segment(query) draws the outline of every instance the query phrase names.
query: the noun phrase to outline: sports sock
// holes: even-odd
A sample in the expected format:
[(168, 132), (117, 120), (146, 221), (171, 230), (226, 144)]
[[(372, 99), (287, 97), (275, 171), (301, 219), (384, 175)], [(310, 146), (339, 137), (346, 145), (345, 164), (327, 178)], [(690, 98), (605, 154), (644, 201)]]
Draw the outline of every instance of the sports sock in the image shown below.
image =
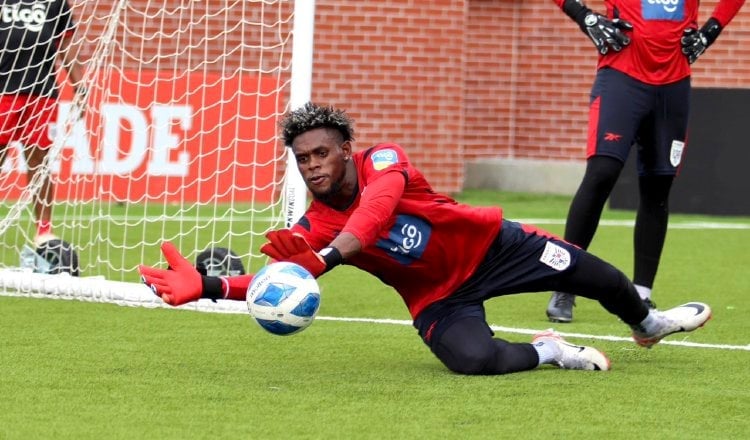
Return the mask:
[(635, 287), (641, 299), (650, 299), (651, 297), (651, 293), (652, 289), (641, 285), (636, 284)]
[(643, 321), (637, 325), (632, 327), (641, 333), (650, 334), (656, 333), (662, 324), (660, 317), (656, 311), (650, 309), (649, 313)]
[(557, 343), (553, 341), (539, 341), (532, 344), (538, 355), (539, 359), (539, 365), (545, 364), (549, 364), (555, 362), (561, 353), (561, 349)]
[(51, 233), (52, 229), (51, 221), (47, 221), (41, 220), (37, 222), (37, 236), (41, 236), (42, 235)]

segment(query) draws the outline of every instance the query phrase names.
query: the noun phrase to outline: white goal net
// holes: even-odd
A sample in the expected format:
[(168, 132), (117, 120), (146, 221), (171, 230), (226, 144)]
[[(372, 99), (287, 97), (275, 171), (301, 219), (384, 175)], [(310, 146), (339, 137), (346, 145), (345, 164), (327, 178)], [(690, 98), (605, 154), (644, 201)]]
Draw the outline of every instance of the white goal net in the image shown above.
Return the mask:
[[(158, 247), (165, 239), (173, 242), (187, 258), (209, 272), (253, 272), (268, 260), (257, 251), (267, 230), (283, 226), (289, 215), (284, 204), (290, 193), (284, 190), (286, 152), (277, 136), (278, 120), (294, 104), (292, 64), (295, 2), (278, 0), (68, 0), (74, 27), (64, 31), (71, 37), (67, 52), (84, 65), (83, 86), (77, 89), (61, 53), (51, 50), (43, 54), (55, 65), (53, 74), (59, 91), (56, 123), (48, 132), (54, 141), (29, 182), (30, 163), (26, 158), (24, 142), (14, 136), (5, 148), (0, 184), (0, 292), (25, 295), (60, 295), (85, 299), (129, 302), (153, 299), (139, 282), (138, 263), (167, 267)], [(61, 35), (60, 18), (46, 9), (63, 0), (26, 0), (15, 5), (0, 5), (0, 37), (21, 31), (24, 42), (37, 37), (39, 48)], [(51, 233), (74, 249), (78, 276), (52, 275), (36, 242), (38, 204), (44, 204), (42, 179), (48, 176), (53, 185)], [(47, 81), (37, 66), (22, 65), (17, 39), (1, 40), (2, 66), (25, 78)], [(29, 119), (17, 118), (16, 125), (2, 131), (23, 132)]]

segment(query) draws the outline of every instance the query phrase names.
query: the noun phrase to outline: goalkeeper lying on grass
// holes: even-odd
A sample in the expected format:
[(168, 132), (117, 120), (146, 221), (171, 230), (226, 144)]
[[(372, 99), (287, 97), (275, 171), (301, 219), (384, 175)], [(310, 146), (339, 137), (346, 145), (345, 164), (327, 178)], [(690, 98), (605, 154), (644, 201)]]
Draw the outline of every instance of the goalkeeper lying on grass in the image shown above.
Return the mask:
[[(513, 343), (494, 337), (485, 319), (484, 300), (513, 293), (561, 290), (599, 301), (604, 308), (632, 327), (635, 343), (648, 348), (669, 334), (697, 329), (711, 317), (709, 305), (692, 302), (663, 312), (647, 308), (626, 275), (601, 259), (540, 229), (503, 219), (500, 207), (470, 207), (433, 191), (421, 173), (409, 161), (402, 147), (386, 142), (356, 153), (352, 151), (353, 133), (352, 122), (343, 110), (309, 103), (287, 115), (282, 122), (284, 142), (291, 147), (301, 173), (314, 199), (303, 217), (292, 228), (269, 232), (261, 251), (276, 260), (298, 263), (317, 277), (341, 264), (353, 265), (374, 275), (399, 292), (409, 310), (422, 339), (449, 370), (463, 374), (502, 374), (533, 369), (542, 364), (553, 364), (565, 369), (609, 370), (610, 360), (595, 348), (572, 345), (550, 330), (536, 335), (531, 343)], [(208, 277), (202, 276), (169, 242), (161, 246), (171, 270), (139, 266), (144, 282), (168, 304), (178, 305), (204, 297), (243, 300), (252, 276)]]

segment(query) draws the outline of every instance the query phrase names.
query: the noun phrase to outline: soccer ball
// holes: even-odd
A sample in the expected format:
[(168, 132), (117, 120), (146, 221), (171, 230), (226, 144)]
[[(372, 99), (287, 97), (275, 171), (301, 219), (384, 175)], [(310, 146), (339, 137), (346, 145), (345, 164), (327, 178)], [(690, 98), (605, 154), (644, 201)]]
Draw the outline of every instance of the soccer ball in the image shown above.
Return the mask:
[(251, 315), (262, 328), (271, 333), (278, 335), (290, 335), (301, 331), (311, 325), (317, 313), (320, 303), (320, 289), (314, 277), (303, 267), (294, 263), (286, 262), (275, 262), (266, 266), (256, 273), (247, 291), (246, 299), (248, 308)]

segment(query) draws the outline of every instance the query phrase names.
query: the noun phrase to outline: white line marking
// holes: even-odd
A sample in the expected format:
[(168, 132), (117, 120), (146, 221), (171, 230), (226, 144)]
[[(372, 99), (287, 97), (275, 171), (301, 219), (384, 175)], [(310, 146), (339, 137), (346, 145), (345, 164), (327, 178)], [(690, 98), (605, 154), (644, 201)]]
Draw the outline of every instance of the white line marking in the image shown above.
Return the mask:
[[(750, 223), (734, 222), (719, 222), (679, 221), (669, 223), (669, 229), (679, 229), (696, 230), (705, 229), (750, 230)], [(513, 219), (509, 218), (509, 220), (535, 225), (565, 225), (565, 219), (532, 218), (522, 219)], [(599, 226), (622, 227), (634, 227), (634, 220), (606, 220), (604, 219), (599, 222)]]
[[(750, 351), (750, 344), (746, 345), (735, 345), (700, 343), (691, 342), (683, 340), (681, 341), (674, 340), (661, 340), (658, 345), (665, 345), (682, 346), (700, 348), (713, 348), (727, 350), (735, 350)], [(383, 319), (367, 318), (352, 318), (334, 317), (318, 316), (315, 320), (331, 321), (373, 323), (380, 324), (405, 325), (411, 326), (413, 322), (406, 320)], [(562, 332), (557, 331), (557, 333), (564, 337), (590, 339), (634, 343), (630, 337), (624, 337), (609, 335), (595, 335), (578, 333)], [(493, 331), (516, 334), (533, 335), (543, 330), (541, 330), (507, 327), (491, 325)]]
[[(0, 296), (64, 300), (77, 299), (84, 302), (110, 303), (122, 306), (152, 308), (159, 308), (171, 310), (179, 310), (208, 313), (233, 314), (248, 314), (245, 301), (221, 300), (216, 302), (204, 299), (177, 307), (170, 306), (154, 296), (148, 294), (149, 301), (137, 301), (125, 302), (114, 299), (109, 299), (103, 296), (89, 299), (52, 295), (23, 293), (0, 290)], [(411, 326), (413, 321), (392, 319), (317, 316), (315, 320), (328, 321), (349, 322)], [(663, 340), (658, 344), (699, 348), (710, 348), (726, 350), (735, 350), (750, 351), (750, 344), (744, 345), (734, 345), (691, 342), (684, 340)], [(610, 335), (595, 335), (557, 331), (561, 336), (566, 337), (633, 343), (632, 338)], [(528, 329), (490, 325), (492, 330), (505, 333), (533, 335), (545, 329)]]
[[(167, 221), (184, 222), (231, 222), (252, 220), (262, 222), (278, 222), (284, 220), (279, 217), (257, 216), (251, 218), (247, 213), (234, 213), (227, 211), (218, 216), (192, 216), (161, 214), (142, 217), (127, 215), (110, 215), (103, 213), (97, 216), (93, 215), (85, 216), (66, 216), (67, 220), (80, 222), (87, 221), (99, 221), (121, 223), (136, 220), (142, 220), (149, 223), (154, 223)], [(750, 230), (750, 223), (739, 221), (716, 222), (702, 221), (670, 221), (668, 228), (673, 229), (698, 230), (704, 229), (725, 230)], [(506, 218), (509, 220), (534, 225), (565, 225), (566, 219), (545, 218)], [(612, 227), (634, 227), (634, 220), (611, 220), (603, 219), (599, 222), (599, 226)]]

